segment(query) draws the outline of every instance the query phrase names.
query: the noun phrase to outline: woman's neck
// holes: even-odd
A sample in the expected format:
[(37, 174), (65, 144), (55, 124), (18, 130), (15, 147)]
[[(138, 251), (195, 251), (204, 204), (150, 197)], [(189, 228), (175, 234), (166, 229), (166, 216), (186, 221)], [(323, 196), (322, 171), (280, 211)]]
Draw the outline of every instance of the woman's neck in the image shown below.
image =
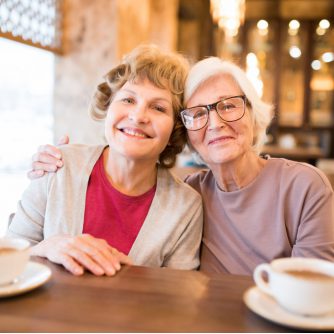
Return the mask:
[(219, 164), (210, 166), (217, 183), (222, 190), (228, 192), (236, 191), (245, 187), (253, 181), (258, 175), (267, 163), (267, 160), (263, 159), (257, 155), (253, 152), (249, 152), (244, 155), (233, 161), (223, 164)]
[(117, 154), (113, 154), (107, 146), (103, 153), (103, 165), (108, 179), (112, 186), (122, 193), (131, 196), (138, 196), (148, 191), (156, 184), (157, 176), (157, 169), (156, 162), (152, 161), (136, 161), (127, 159), (123, 156)]

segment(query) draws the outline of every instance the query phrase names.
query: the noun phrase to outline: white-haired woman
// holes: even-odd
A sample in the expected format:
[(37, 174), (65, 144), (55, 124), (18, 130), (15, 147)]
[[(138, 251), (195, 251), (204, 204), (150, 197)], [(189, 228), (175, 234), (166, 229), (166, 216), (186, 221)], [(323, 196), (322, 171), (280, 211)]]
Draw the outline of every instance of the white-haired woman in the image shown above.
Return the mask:
[[(276, 258), (293, 256), (312, 257), (334, 260), (334, 196), (330, 183), (320, 170), (309, 165), (284, 159), (261, 157), (260, 153), (266, 136), (266, 130), (273, 116), (273, 107), (260, 99), (244, 71), (233, 63), (212, 57), (199, 62), (191, 69), (186, 82), (184, 108), (181, 112), (182, 121), (187, 129), (189, 144), (210, 169), (189, 176), (185, 181), (202, 195), (204, 210), (204, 227), (201, 256), (201, 270), (209, 272), (226, 272), (236, 274), (251, 274), (256, 265)], [(39, 169), (56, 169), (56, 159), (37, 155), (34, 167), (37, 174)], [(51, 148), (57, 154), (57, 148)]]
[(307, 164), (279, 158), (264, 158), (259, 155), (265, 140), (267, 128), (272, 118), (272, 107), (261, 100), (243, 70), (234, 64), (212, 57), (199, 62), (191, 69), (186, 81), (184, 109), (181, 113), (184, 125), (187, 129), (189, 143), (210, 169), (190, 176), (185, 181), (201, 193), (205, 212), (201, 259), (201, 269), (205, 271), (224, 272), (239, 274), (250, 274), (257, 264), (277, 258), (294, 256), (313, 257), (334, 260), (334, 198), (332, 188), (328, 180), (320, 170)]

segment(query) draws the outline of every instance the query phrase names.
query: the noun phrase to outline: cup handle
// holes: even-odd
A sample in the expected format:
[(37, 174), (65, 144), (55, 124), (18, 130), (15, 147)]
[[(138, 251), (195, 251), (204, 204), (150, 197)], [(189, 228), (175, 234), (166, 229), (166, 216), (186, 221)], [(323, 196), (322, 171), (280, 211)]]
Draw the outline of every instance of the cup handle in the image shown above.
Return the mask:
[(268, 282), (270, 279), (271, 268), (269, 264), (259, 264), (255, 269), (253, 275), (254, 280), (259, 289), (261, 290), (267, 294), (272, 296), (273, 294), (271, 291), (269, 284), (263, 278), (262, 274), (265, 272), (267, 273), (268, 277)]

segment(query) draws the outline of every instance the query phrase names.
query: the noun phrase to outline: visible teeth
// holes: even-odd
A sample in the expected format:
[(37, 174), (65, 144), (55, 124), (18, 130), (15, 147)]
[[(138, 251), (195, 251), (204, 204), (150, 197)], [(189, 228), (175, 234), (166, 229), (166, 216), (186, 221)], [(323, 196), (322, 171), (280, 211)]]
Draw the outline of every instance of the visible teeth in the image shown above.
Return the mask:
[(131, 129), (123, 129), (123, 133), (124, 132), (132, 136), (140, 137), (142, 138), (146, 138), (146, 136), (142, 133), (136, 132), (135, 130)]

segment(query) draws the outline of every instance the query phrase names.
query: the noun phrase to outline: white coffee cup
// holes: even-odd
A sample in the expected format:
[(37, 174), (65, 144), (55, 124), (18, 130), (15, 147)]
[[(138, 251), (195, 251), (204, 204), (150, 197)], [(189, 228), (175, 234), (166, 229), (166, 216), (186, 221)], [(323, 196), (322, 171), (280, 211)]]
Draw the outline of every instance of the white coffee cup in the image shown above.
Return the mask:
[(14, 280), (22, 274), (28, 262), (29, 258), (29, 249), (30, 243), (26, 240), (18, 238), (0, 238), (0, 285), (4, 285), (12, 283)]
[[(256, 267), (253, 276), (256, 284), (259, 289), (275, 298), (280, 305), (289, 311), (302, 315), (319, 316), (334, 310), (334, 263), (323, 260), (311, 258), (281, 258), (273, 261), (269, 264), (262, 264)], [(264, 272), (268, 276), (266, 281), (263, 276)]]

